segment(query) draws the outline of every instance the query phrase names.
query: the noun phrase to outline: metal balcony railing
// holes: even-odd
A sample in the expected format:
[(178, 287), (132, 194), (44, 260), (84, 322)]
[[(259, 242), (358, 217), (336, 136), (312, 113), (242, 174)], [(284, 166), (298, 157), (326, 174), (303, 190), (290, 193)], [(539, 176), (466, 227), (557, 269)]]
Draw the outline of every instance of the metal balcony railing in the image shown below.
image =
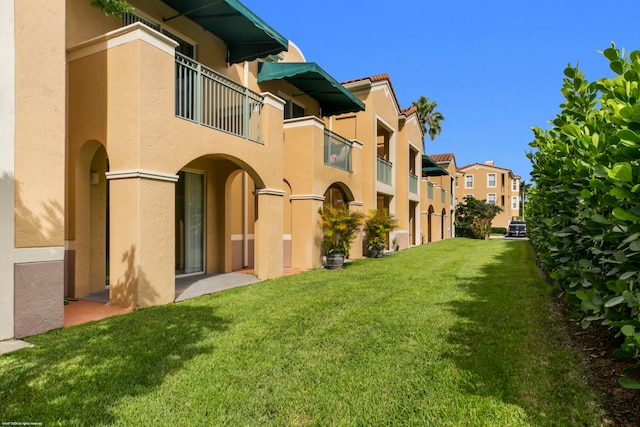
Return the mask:
[(221, 131), (226, 132), (256, 142), (262, 143), (261, 126), (261, 115), (263, 104), (263, 98), (260, 94), (256, 93), (209, 68), (181, 54), (176, 51), (176, 116)]
[(377, 159), (377, 181), (388, 185), (392, 185), (392, 170), (393, 166), (391, 162), (390, 162), (385, 159), (378, 156)]
[(324, 164), (330, 166), (350, 172), (352, 172), (352, 143), (339, 135), (332, 132), (332, 131), (325, 129), (324, 132)]
[(418, 194), (418, 178), (415, 174), (409, 173), (409, 192), (413, 194)]

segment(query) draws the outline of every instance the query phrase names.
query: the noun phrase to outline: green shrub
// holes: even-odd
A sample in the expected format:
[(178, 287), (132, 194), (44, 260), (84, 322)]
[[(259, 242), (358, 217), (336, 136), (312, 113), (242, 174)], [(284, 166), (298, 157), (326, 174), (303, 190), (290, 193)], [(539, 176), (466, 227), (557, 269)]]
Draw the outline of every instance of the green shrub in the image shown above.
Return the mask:
[[(567, 300), (583, 311), (583, 328), (594, 321), (618, 329), (626, 338), (625, 344), (615, 355), (632, 357), (640, 361), (640, 324), (640, 292), (637, 287), (640, 264), (640, 50), (627, 55), (613, 45), (603, 52), (616, 76), (589, 83), (580, 70), (569, 65), (566, 69), (562, 92), (565, 98), (561, 111), (551, 123), (549, 130), (533, 129), (535, 140), (529, 145), (536, 150), (528, 154), (533, 166), (532, 177), (535, 185), (528, 194), (529, 199), (527, 225), (529, 237), (543, 264), (550, 272), (556, 286), (566, 292)], [(621, 382), (627, 387), (640, 387), (640, 383), (627, 379)]]
[(492, 227), (491, 230), (491, 234), (505, 235), (507, 231), (508, 230), (504, 227)]

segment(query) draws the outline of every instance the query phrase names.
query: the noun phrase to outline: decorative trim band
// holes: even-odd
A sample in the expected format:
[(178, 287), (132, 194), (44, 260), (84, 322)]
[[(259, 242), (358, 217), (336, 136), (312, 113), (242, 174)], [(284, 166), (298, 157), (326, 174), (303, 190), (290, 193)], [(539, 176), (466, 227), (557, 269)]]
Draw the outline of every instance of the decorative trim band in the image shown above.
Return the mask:
[(268, 105), (278, 109), (284, 111), (285, 101), (273, 94), (269, 92), (263, 92), (260, 94), (263, 98), (263, 103), (264, 105)]
[(323, 121), (314, 116), (305, 116), (298, 118), (288, 119), (284, 122), (283, 129), (288, 129), (300, 127), (305, 127), (312, 126), (322, 130), (326, 129)]
[(68, 49), (68, 60), (72, 61), (100, 52), (131, 42), (137, 40), (142, 40), (170, 55), (175, 56), (175, 48), (179, 43), (139, 22), (136, 22), (127, 26), (120, 28), (84, 42)]
[(266, 188), (264, 189), (259, 189), (254, 192), (254, 195), (258, 196), (261, 195), (268, 195), (283, 196), (287, 193), (281, 190), (271, 189)]
[(348, 203), (350, 204), (348, 205), (353, 206), (362, 206), (364, 205), (362, 201), (352, 201)]
[(157, 172), (142, 170), (129, 170), (109, 172), (106, 173), (106, 180), (123, 179), (142, 178), (154, 180), (174, 182), (178, 182), (178, 175), (168, 174)]
[(289, 200), (309, 200), (324, 201), (325, 197), (320, 195), (310, 194), (306, 195), (292, 195)]

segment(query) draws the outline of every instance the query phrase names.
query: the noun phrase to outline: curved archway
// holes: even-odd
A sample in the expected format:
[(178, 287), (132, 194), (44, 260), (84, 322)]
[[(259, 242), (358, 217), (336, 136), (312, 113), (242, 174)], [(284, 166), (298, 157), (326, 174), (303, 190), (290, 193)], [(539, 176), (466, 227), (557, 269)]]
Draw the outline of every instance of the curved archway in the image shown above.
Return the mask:
[(429, 205), (428, 211), (427, 216), (428, 214), (427, 221), (427, 242), (430, 243), (433, 241), (433, 223), (432, 219), (435, 212), (433, 206), (434, 205)]
[(70, 210), (73, 214), (68, 217), (68, 226), (72, 233), (68, 236), (68, 240), (74, 243), (69, 251), (69, 269), (66, 282), (68, 296), (81, 297), (92, 293), (104, 291), (108, 285), (109, 222), (108, 182), (105, 177), (109, 169), (107, 152), (103, 144), (95, 140), (84, 142), (78, 153), (70, 182), (74, 189), (68, 193), (72, 196)]
[(446, 216), (446, 211), (443, 207), (441, 214), (441, 222), (440, 239), (443, 240), (445, 239), (445, 232)]
[[(176, 274), (205, 273), (209, 274), (242, 270), (247, 271), (253, 270), (258, 275), (256, 264), (261, 254), (266, 258), (272, 245), (278, 245), (280, 252), (283, 246), (276, 242), (268, 241), (261, 244), (263, 248), (259, 250), (257, 240), (257, 227), (259, 216), (269, 214), (266, 209), (259, 209), (260, 190), (265, 188), (265, 182), (254, 169), (241, 160), (227, 155), (211, 154), (196, 159), (183, 166), (178, 173), (179, 179), (176, 185), (176, 220), (175, 224), (176, 248)], [(200, 266), (199, 271), (188, 271), (180, 268), (188, 264), (182, 262), (194, 257), (198, 258), (191, 265)], [(273, 221), (263, 221), (266, 227), (277, 227), (277, 234), (282, 235), (282, 225), (275, 225), (280, 219)], [(200, 247), (190, 245), (187, 238), (188, 232), (194, 234)], [(279, 189), (270, 190), (269, 194), (283, 196)], [(192, 212), (193, 204), (197, 207), (196, 212)], [(199, 222), (198, 217), (204, 218)]]
[(330, 205), (335, 207), (341, 205), (347, 205), (354, 200), (354, 196), (349, 187), (344, 184), (345, 183), (337, 182), (330, 185), (327, 189), (324, 194), (324, 205)]

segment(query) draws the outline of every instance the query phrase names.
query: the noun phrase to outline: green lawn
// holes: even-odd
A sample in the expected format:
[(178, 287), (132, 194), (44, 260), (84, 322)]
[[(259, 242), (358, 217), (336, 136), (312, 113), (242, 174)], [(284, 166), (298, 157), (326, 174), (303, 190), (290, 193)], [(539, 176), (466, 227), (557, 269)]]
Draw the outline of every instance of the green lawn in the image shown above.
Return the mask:
[(599, 397), (586, 385), (583, 368), (563, 342), (564, 338), (549, 307), (550, 291), (535, 270), (532, 250), (527, 241), (455, 239), (404, 251), (384, 258), (356, 261), (343, 270), (318, 270), (62, 330), (28, 338), (36, 346), (0, 357), (0, 422), (41, 422), (45, 425), (105, 425), (190, 426), (314, 425), (519, 426), (595, 426), (604, 424)]

